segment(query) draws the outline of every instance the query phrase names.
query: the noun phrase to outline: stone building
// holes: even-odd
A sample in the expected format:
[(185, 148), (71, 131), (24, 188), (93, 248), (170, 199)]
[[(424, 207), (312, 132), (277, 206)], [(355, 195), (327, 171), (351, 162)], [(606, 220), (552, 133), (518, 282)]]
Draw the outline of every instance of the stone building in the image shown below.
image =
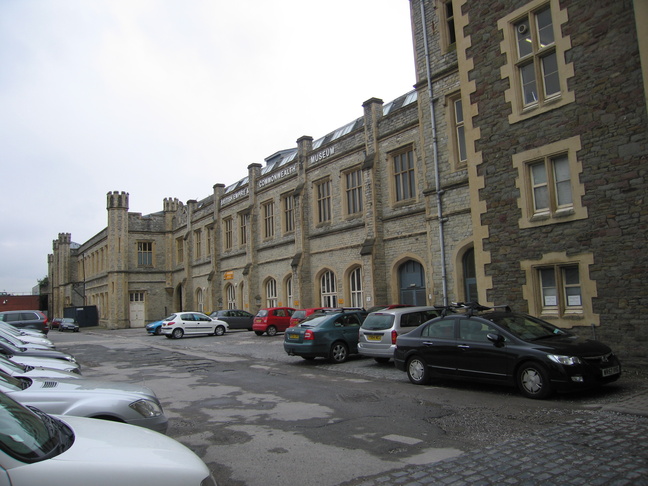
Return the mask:
[(440, 304), (473, 300), (488, 304), (509, 304), (516, 310), (542, 316), (558, 325), (606, 340), (625, 353), (645, 356), (646, 327), (640, 321), (646, 306), (646, 137), (646, 34), (637, 28), (648, 20), (646, 1), (530, 0), (410, 0), (415, 67), (414, 89), (388, 103), (373, 97), (364, 102), (362, 116), (317, 139), (302, 135), (293, 146), (249, 166), (247, 174), (229, 188), (217, 183), (202, 201), (163, 200), (163, 211), (149, 215), (129, 212), (128, 194), (115, 192), (107, 194), (108, 226), (92, 239), (74, 248), (67, 233), (59, 236), (50, 259), (53, 312), (73, 298), (72, 287), (82, 288), (83, 303), (98, 305), (102, 324), (115, 328), (141, 326), (179, 309), (210, 310), (227, 307), (250, 310), (276, 305), (299, 307), (330, 305), (369, 307), (388, 303)]

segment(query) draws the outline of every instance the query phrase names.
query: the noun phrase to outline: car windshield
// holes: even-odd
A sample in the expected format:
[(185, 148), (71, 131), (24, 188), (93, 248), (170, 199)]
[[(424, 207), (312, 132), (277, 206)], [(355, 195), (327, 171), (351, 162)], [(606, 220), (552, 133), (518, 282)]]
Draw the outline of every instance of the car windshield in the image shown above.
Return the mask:
[(394, 320), (394, 314), (389, 314), (375, 313), (367, 316), (363, 323), (361, 327), (368, 330), (382, 330), (391, 328), (393, 324)]
[(76, 321), (72, 318), (63, 318), (61, 322), (72, 323)]
[(4, 391), (17, 391), (25, 389), (30, 386), (32, 380), (24, 378), (16, 378), (11, 376), (6, 373), (0, 371), (0, 387)]
[(22, 462), (33, 463), (59, 454), (69, 448), (73, 442), (74, 437), (72, 431), (60, 421), (41, 412), (33, 411), (19, 404), (4, 394), (0, 392), (0, 447), (2, 451)]
[(528, 341), (541, 339), (561, 335), (559, 336), (569, 335), (569, 333), (547, 322), (529, 316), (519, 315), (512, 316), (508, 315), (490, 318), (491, 321), (499, 325), (510, 332), (518, 338)]
[(13, 362), (3, 357), (0, 357), (0, 369), (6, 373), (16, 373), (20, 374), (24, 373), (28, 370), (26, 366)]

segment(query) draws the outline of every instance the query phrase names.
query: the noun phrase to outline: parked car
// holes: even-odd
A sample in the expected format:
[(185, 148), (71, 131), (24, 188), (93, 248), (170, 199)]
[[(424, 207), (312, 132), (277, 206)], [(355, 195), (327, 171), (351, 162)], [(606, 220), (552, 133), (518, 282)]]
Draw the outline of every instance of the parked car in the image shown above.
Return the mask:
[(59, 369), (29, 366), (14, 362), (1, 355), (0, 357), (0, 371), (14, 377), (41, 378), (66, 379), (75, 379), (82, 378), (82, 376), (72, 371), (66, 371)]
[(374, 358), (377, 362), (386, 363), (392, 359), (396, 345), (396, 339), (400, 335), (411, 331), (420, 325), (440, 315), (440, 310), (430, 306), (404, 306), (399, 308), (385, 309), (370, 313), (364, 321), (359, 331), (358, 352), (362, 355)]
[(14, 486), (29, 486), (47, 484), (64, 484), (68, 486), (103, 486), (145, 484), (154, 484), (158, 486), (217, 486), (215, 481), (206, 465), (189, 449), (173, 439), (146, 429), (108, 421), (68, 416), (51, 416), (37, 409), (30, 409), (0, 392), (0, 428), (4, 431), (0, 435), (0, 482)]
[(12, 344), (12, 345), (20, 348), (42, 350), (47, 350), (53, 348), (53, 344), (48, 345), (42, 344), (27, 343), (8, 334), (1, 330), (0, 331), (0, 342)]
[(255, 316), (251, 313), (244, 310), (236, 309), (223, 309), (211, 313), (210, 316), (211, 317), (228, 323), (229, 329), (244, 329), (251, 332)]
[(300, 356), (305, 359), (313, 359), (317, 357), (324, 357), (335, 363), (341, 363), (347, 360), (349, 354), (356, 354), (358, 350), (358, 332), (362, 323), (368, 314), (364, 311), (341, 312), (320, 314), (315, 314), (301, 322), (297, 326), (288, 328), (284, 335), (284, 349), (290, 356)]
[(44, 349), (30, 349), (23, 347), (17, 347), (9, 343), (0, 341), (0, 355), (4, 355), (13, 361), (22, 362), (22, 357), (29, 357), (52, 358), (72, 363), (78, 366), (75, 358), (71, 355), (56, 350)]
[(58, 327), (63, 318), (54, 318), (50, 320), (49, 325), (49, 329), (51, 330), (58, 329)]
[(145, 387), (132, 384), (82, 379), (17, 378), (0, 371), (0, 391), (26, 406), (34, 406), (48, 414), (69, 415), (117, 421), (143, 427), (163, 433), (167, 430), (168, 420), (157, 397), (153, 391)]
[(409, 380), (415, 384), (427, 384), (432, 378), (445, 378), (516, 386), (525, 397), (541, 399), (550, 396), (554, 391), (563, 392), (593, 387), (617, 380), (621, 374), (621, 363), (608, 346), (597, 341), (580, 338), (541, 319), (523, 314), (491, 309), (479, 306), (472, 306), (463, 313), (442, 316), (426, 323), (409, 333), (398, 337), (394, 358), (396, 368), (407, 373)]
[(277, 334), (277, 332), (284, 332), (290, 325), (290, 319), (295, 310), (294, 308), (286, 307), (261, 308), (254, 318), (253, 329), (257, 336), (262, 336), (265, 332), (269, 336), (273, 336)]
[(18, 355), (8, 355), (2, 354), (2, 349), (0, 349), (0, 358), (4, 357), (12, 362), (29, 367), (40, 367), (70, 372), (81, 375), (80, 365), (78, 363), (56, 358)]
[(53, 348), (54, 344), (42, 333), (38, 332), (28, 332), (28, 330), (20, 329), (14, 327), (4, 322), (0, 321), (0, 332), (3, 332), (7, 333), (23, 342), (27, 342), (37, 344), (41, 344)]
[(17, 328), (21, 328), (34, 329), (42, 332), (47, 335), (49, 329), (47, 316), (43, 312), (36, 310), (17, 310), (15, 311), (8, 311), (0, 312), (0, 320), (8, 323)]
[(172, 314), (163, 320), (162, 329), (162, 333), (168, 338), (173, 338), (177, 339), (182, 338), (185, 334), (190, 335), (213, 335), (218, 336), (222, 335), (228, 330), (228, 326), (226, 322), (214, 319), (200, 312), (181, 312)]
[(58, 329), (60, 331), (66, 331), (79, 332), (80, 328), (79, 324), (77, 323), (75, 319), (71, 318), (63, 318), (59, 324)]
[(327, 310), (331, 310), (334, 308), (324, 307), (313, 307), (315, 308), (298, 309), (294, 311), (291, 317), (290, 322), (290, 327), (296, 326), (305, 319), (315, 313), (321, 311)]
[(158, 320), (150, 323), (145, 326), (146, 330), (148, 334), (155, 335), (160, 335), (161, 333), (162, 326), (163, 322), (162, 320)]

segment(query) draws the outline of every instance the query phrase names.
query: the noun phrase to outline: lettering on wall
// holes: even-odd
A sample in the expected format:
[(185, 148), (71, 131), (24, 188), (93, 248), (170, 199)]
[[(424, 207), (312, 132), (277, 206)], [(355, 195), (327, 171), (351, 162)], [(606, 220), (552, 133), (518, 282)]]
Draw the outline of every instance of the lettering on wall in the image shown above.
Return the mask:
[(333, 155), (335, 151), (335, 147), (332, 147), (325, 149), (314, 154), (309, 157), (309, 162), (310, 164), (314, 164), (319, 162), (324, 159)]

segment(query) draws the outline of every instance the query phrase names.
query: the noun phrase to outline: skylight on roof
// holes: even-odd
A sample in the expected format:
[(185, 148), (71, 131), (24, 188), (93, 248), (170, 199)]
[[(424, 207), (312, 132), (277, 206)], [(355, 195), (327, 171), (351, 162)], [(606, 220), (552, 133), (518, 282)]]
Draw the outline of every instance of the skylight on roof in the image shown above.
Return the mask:
[(383, 116), (386, 116), (390, 111), (394, 104), (395, 103), (391, 102), (383, 106)]
[(312, 146), (312, 149), (316, 149), (320, 147), (325, 139), (325, 137), (322, 137), (314, 142)]
[(403, 103), (403, 106), (405, 106), (412, 103), (417, 100), (417, 91), (411, 91), (406, 97)]
[(352, 129), (356, 122), (355, 121), (337, 130), (334, 134), (331, 140), (334, 140), (343, 136), (349, 133)]

